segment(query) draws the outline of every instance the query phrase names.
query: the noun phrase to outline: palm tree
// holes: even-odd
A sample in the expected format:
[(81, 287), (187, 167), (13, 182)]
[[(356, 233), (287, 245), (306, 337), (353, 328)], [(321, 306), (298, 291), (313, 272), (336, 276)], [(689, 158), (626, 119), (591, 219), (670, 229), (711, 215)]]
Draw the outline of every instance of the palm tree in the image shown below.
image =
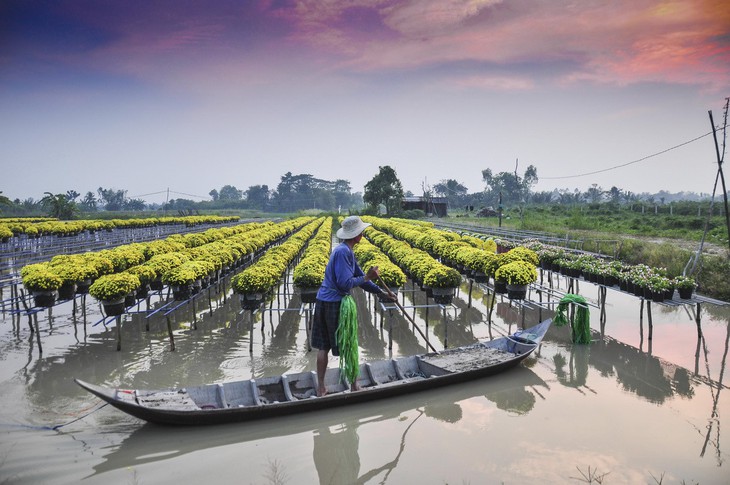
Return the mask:
[(58, 194), (54, 195), (49, 192), (45, 192), (45, 197), (41, 200), (41, 204), (47, 209), (50, 216), (63, 220), (72, 219), (75, 214), (78, 210), (75, 203), (69, 200), (65, 194)]

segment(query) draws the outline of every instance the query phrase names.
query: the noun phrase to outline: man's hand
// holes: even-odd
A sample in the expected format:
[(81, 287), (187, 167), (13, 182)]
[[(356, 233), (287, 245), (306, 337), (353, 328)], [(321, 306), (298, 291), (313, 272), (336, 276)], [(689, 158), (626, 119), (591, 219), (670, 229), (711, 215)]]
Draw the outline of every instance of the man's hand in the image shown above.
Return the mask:
[(371, 281), (376, 280), (378, 279), (380, 275), (378, 266), (372, 266), (368, 271), (366, 275), (365, 276), (365, 281)]
[(383, 291), (380, 296), (383, 301), (389, 302), (393, 302), (397, 301), (397, 295), (391, 291), (383, 289), (382, 291)]

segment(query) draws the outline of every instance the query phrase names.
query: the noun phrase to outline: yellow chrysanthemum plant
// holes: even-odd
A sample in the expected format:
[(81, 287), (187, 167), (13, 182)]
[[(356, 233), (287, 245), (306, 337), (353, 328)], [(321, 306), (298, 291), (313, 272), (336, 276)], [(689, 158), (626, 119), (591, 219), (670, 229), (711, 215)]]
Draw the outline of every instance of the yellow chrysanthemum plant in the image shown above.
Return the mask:
[(461, 282), (461, 276), (458, 270), (439, 264), (429, 271), (424, 278), (424, 284), (431, 288), (455, 288), (459, 286)]
[[(354, 247), (354, 252), (360, 266), (366, 271), (373, 266), (378, 266), (381, 279), (391, 290), (395, 291), (399, 288), (404, 285), (407, 279), (406, 276), (400, 268), (390, 260), (391, 259), (376, 246), (364, 238), (359, 244)], [(381, 280), (374, 282), (382, 287)], [(366, 232), (371, 229), (366, 229)]]
[(265, 293), (271, 290), (278, 277), (275, 270), (270, 266), (257, 264), (255, 266), (251, 266), (232, 278), (231, 285), (234, 291), (241, 294), (250, 294)]
[(59, 275), (52, 271), (47, 263), (39, 263), (35, 264), (27, 265), (21, 269), (22, 284), (29, 292), (52, 292), (57, 290), (63, 285), (63, 280)]
[(10, 228), (3, 224), (0, 224), (0, 242), (8, 242), (13, 236), (14, 238), (14, 234)]
[(138, 265), (128, 269), (126, 272), (132, 274), (136, 275), (139, 279), (142, 286), (148, 285), (152, 281), (157, 278), (157, 274), (154, 269), (150, 266), (144, 264)]
[(495, 271), (495, 279), (505, 282), (510, 285), (527, 285), (536, 281), (537, 279), (537, 273), (535, 265), (527, 261), (517, 260), (501, 266)]
[(456, 289), (461, 282), (461, 274), (456, 270), (447, 266), (438, 263), (435, 267), (428, 272), (424, 278), (424, 284), (429, 288), (436, 303), (443, 304), (451, 304)]
[(135, 292), (139, 288), (141, 284), (138, 276), (127, 272), (123, 272), (100, 276), (89, 288), (89, 294), (98, 300), (104, 302), (113, 302), (117, 300), (122, 300), (131, 293)]

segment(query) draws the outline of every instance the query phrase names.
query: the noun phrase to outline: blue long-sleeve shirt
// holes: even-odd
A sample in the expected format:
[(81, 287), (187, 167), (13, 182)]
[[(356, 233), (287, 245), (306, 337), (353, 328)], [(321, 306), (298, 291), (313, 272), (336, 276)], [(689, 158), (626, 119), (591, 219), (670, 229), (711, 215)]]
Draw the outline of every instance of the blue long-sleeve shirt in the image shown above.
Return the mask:
[(332, 250), (328, 264), (325, 270), (324, 279), (316, 297), (321, 300), (330, 302), (339, 301), (348, 294), (353, 287), (360, 286), (366, 291), (377, 294), (381, 292), (380, 288), (371, 281), (365, 281), (365, 277), (364, 273), (357, 263), (354, 253), (350, 247), (344, 242), (342, 242)]

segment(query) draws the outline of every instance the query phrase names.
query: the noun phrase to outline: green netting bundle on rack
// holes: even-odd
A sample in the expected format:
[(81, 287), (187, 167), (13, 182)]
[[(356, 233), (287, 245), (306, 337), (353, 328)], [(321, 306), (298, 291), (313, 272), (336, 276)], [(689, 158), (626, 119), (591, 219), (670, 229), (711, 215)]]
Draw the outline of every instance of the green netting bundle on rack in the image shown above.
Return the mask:
[(568, 319), (566, 315), (569, 305), (574, 304), (577, 306), (571, 325), (571, 334), (573, 343), (584, 344), (591, 342), (590, 323), (590, 315), (587, 303), (584, 297), (574, 294), (566, 294), (560, 301), (553, 321), (558, 327), (563, 326), (568, 323)]

